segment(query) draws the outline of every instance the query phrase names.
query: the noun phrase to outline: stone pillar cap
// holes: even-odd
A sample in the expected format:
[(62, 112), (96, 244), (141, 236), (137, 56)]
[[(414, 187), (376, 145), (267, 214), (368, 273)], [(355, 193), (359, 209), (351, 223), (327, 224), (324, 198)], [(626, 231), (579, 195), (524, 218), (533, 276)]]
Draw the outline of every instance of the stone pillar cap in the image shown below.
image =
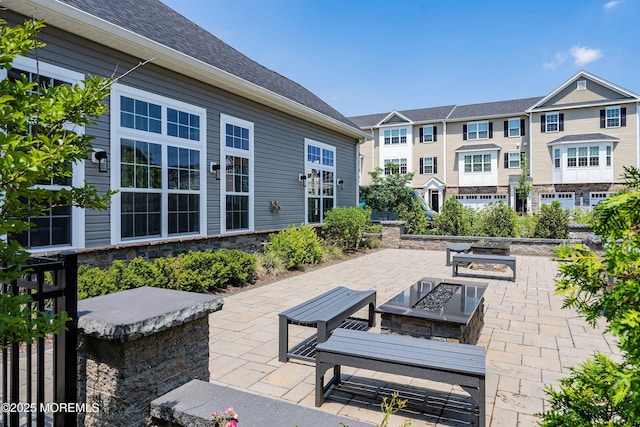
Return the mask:
[(159, 288), (147, 287), (143, 287), (78, 301), (78, 326), (80, 333), (108, 340), (129, 341), (157, 333), (161, 331), (205, 316), (222, 308), (223, 300), (217, 296)]

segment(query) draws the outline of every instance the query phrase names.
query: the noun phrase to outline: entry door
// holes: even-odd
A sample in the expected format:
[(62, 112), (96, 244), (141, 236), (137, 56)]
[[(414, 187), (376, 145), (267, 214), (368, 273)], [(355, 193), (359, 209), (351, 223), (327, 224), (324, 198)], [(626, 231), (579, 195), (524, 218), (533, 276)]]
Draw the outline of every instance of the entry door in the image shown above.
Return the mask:
[(527, 200), (525, 199), (520, 199), (519, 197), (519, 193), (520, 192), (516, 191), (516, 205), (515, 203), (516, 208), (516, 212), (519, 213), (526, 212), (527, 210)]
[(439, 201), (438, 192), (436, 191), (430, 191), (430, 205), (433, 210), (437, 212), (439, 212)]

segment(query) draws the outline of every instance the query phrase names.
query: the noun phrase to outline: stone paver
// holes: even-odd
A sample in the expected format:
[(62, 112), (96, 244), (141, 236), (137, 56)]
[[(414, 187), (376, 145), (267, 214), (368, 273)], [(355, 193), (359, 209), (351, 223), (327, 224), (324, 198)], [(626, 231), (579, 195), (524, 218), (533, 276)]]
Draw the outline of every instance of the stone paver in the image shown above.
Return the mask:
[[(278, 313), (340, 285), (359, 290), (376, 289), (378, 306), (422, 277), (451, 278), (451, 268), (445, 266), (445, 251), (385, 249), (366, 254), (358, 258), (311, 270), (300, 275), (225, 297), (224, 309), (211, 315), (211, 381), (304, 406), (313, 407), (314, 364), (293, 359), (285, 364), (278, 362)], [(563, 299), (554, 292), (557, 263), (542, 257), (518, 256), (517, 282), (494, 278), (462, 278), (469, 281), (486, 282), (489, 286), (485, 294), (485, 324), (478, 343), (487, 349), (487, 425), (491, 427), (506, 426), (535, 426), (537, 419), (534, 414), (543, 410), (546, 396), (542, 391), (544, 383), (556, 384), (558, 379), (569, 373), (568, 367), (580, 362), (597, 350), (610, 354), (616, 350), (613, 337), (602, 335), (602, 329), (593, 329), (570, 310), (561, 309)], [(379, 403), (370, 398), (396, 387), (410, 396), (411, 411), (403, 411), (394, 417), (391, 426), (399, 425), (404, 418), (411, 420), (413, 426), (449, 426), (468, 425), (470, 398), (460, 388), (444, 384), (405, 377), (345, 368), (342, 374), (350, 379), (344, 390), (334, 392), (320, 410), (358, 420), (380, 423)], [(314, 333), (311, 328), (301, 328), (291, 335), (301, 339)], [(495, 272), (496, 276), (510, 277), (510, 272)], [(379, 318), (373, 332), (380, 332)]]

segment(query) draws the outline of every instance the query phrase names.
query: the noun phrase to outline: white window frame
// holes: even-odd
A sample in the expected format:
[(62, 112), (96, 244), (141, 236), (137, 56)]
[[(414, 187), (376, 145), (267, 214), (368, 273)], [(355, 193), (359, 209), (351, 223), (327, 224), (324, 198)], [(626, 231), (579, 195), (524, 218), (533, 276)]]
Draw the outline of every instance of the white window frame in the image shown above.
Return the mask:
[[(491, 154), (484, 153), (467, 154), (463, 155), (464, 174), (484, 174), (492, 172), (491, 167), (491, 161), (492, 157)], [(470, 169), (468, 172), (465, 168), (468, 163), (470, 165)], [(480, 165), (480, 170), (476, 170), (476, 165)], [(467, 157), (470, 160), (467, 163)]]
[(408, 133), (407, 128), (397, 128), (393, 129), (383, 129), (382, 134), (383, 144), (386, 145), (391, 145), (391, 146), (407, 144), (408, 139), (407, 138)]
[(561, 157), (562, 157), (560, 148), (554, 148), (554, 168), (556, 169), (560, 169), (562, 166)]
[(430, 126), (424, 126), (422, 127), (423, 131), (423, 138), (421, 142), (424, 143), (433, 143), (434, 141), (434, 134), (433, 129), (434, 131), (434, 126), (432, 125), (428, 125)]
[[(423, 174), (434, 174), (434, 168), (433, 161), (435, 156), (424, 156), (423, 159), (423, 170), (420, 172)], [(431, 165), (427, 165), (427, 160), (429, 160)]]
[(384, 174), (387, 175), (387, 171), (386, 164), (391, 163), (398, 165), (400, 174), (403, 175), (408, 173), (407, 160), (407, 158), (386, 158), (388, 159), (384, 159)]
[[(111, 136), (111, 175), (110, 179), (111, 189), (121, 190), (112, 197), (110, 213), (111, 239), (112, 244), (161, 240), (191, 236), (206, 236), (206, 199), (206, 175), (208, 170), (206, 166), (206, 110), (200, 107), (150, 92), (116, 83), (111, 88), (110, 122)], [(123, 192), (136, 192), (121, 186), (121, 139), (127, 139), (161, 145), (161, 152), (162, 184), (160, 189), (143, 189), (139, 192), (160, 194), (161, 199), (160, 208), (160, 235), (122, 238), (121, 233), (121, 210), (122, 206), (121, 197)], [(168, 188), (168, 159), (167, 152), (169, 146), (199, 151), (200, 177), (198, 190), (177, 190)], [(162, 109), (162, 129), (160, 134), (120, 126), (120, 119), (121, 111), (120, 104), (122, 96), (159, 105)], [(169, 233), (168, 226), (169, 194), (199, 194), (199, 208), (199, 231), (188, 233)], [(167, 135), (167, 108), (176, 109), (200, 116), (200, 138), (196, 141)]]
[[(619, 105), (614, 107), (606, 107), (605, 112), (605, 128), (617, 128), (621, 127), (621, 109)], [(609, 113), (611, 112), (613, 113), (617, 111), (617, 115), (612, 115), (610, 118)], [(610, 125), (610, 120), (616, 123)]]
[[(600, 168), (600, 145), (577, 145), (567, 148), (567, 161), (566, 168)], [(594, 148), (598, 151), (594, 156), (592, 152)], [(570, 160), (574, 160), (575, 164), (570, 166)], [(575, 154), (571, 156), (570, 151)]]
[[(559, 112), (551, 112), (545, 114), (545, 132), (548, 133), (554, 133), (559, 132), (560, 119), (560, 115)], [(552, 117), (555, 116), (555, 121), (550, 121), (550, 117)], [(552, 127), (555, 125), (555, 128)]]
[[(337, 204), (337, 187), (336, 182), (337, 168), (336, 147), (310, 138), (305, 138), (304, 143), (304, 161), (306, 177), (305, 192), (305, 224), (322, 224), (324, 221), (324, 208), (323, 201), (332, 199), (334, 208)], [(319, 198), (319, 222), (309, 222), (309, 198)], [(311, 170), (316, 169), (320, 172), (319, 181), (319, 194), (309, 194), (311, 182), (310, 181)], [(333, 178), (332, 187), (333, 185), (332, 195), (323, 195), (323, 172), (327, 172), (332, 173)], [(310, 146), (320, 149), (320, 155), (317, 162), (313, 162), (309, 161), (308, 152)], [(331, 154), (332, 164), (326, 164), (325, 159), (329, 153)]]
[[(518, 118), (508, 119), (508, 137), (511, 138), (520, 137), (521, 135), (521, 129), (520, 127), (521, 123), (521, 119)], [(512, 130), (516, 130), (515, 134), (512, 134)], [(516, 123), (515, 127), (512, 126), (512, 123)]]
[[(254, 201), (255, 197), (254, 184), (254, 123), (249, 121), (225, 114), (220, 113), (220, 160), (221, 164), (220, 171), (220, 229), (222, 234), (232, 234), (241, 233), (254, 230)], [(249, 162), (249, 182), (248, 201), (248, 228), (236, 229), (227, 230), (226, 213), (226, 195), (245, 195), (245, 193), (233, 192), (226, 192), (226, 157), (228, 156), (247, 158)], [(226, 146), (226, 125), (229, 124), (250, 130), (249, 131), (249, 149), (245, 150)]]
[[(519, 151), (517, 152), (508, 152), (508, 168), (512, 169), (516, 169), (520, 168), (521, 157), (521, 153)], [(514, 166), (513, 162), (517, 163)], [(513, 156), (515, 159), (514, 161), (512, 158)]]
[[(484, 140), (489, 139), (489, 121), (479, 121), (475, 122), (467, 122), (467, 140)], [(480, 125), (486, 125), (486, 130), (480, 130)], [(486, 136), (482, 137), (480, 135), (481, 132), (486, 132)], [(471, 130), (472, 127), (475, 127), (475, 130)], [(472, 139), (472, 132), (475, 135)]]
[[(77, 72), (58, 66), (41, 61), (37, 61), (31, 58), (17, 56), (12, 62), (12, 67), (33, 73), (38, 73), (42, 76), (54, 78), (68, 83), (81, 85), (85, 78), (85, 74)], [(75, 206), (71, 206), (71, 241), (69, 245), (44, 246), (35, 247), (29, 250), (31, 252), (39, 252), (52, 249), (59, 250), (64, 250), (82, 248), (85, 246), (85, 210)], [(85, 179), (85, 169), (84, 161), (79, 161), (72, 165), (73, 172), (71, 183), (73, 187), (83, 187)], [(84, 134), (85, 130), (84, 126), (78, 126), (70, 123), (65, 127), (80, 135)], [(37, 185), (41, 188), (46, 188), (50, 190), (57, 190), (70, 187), (66, 186), (52, 185)], [(0, 70), (0, 79), (7, 78), (7, 70)]]

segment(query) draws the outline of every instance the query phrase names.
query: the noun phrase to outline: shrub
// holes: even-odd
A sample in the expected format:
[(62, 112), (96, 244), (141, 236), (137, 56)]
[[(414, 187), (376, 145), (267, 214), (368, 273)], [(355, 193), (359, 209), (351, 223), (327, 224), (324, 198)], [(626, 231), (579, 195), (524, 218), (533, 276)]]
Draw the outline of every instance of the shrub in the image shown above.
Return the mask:
[(515, 237), (522, 238), (530, 238), (534, 236), (535, 228), (537, 224), (538, 218), (537, 213), (532, 215), (524, 215), (516, 217), (515, 232)]
[(542, 204), (539, 215), (539, 219), (534, 232), (534, 237), (541, 238), (548, 238), (567, 239), (569, 236), (568, 224), (569, 224), (568, 212), (563, 210), (561, 204), (556, 199), (550, 204)]
[(515, 233), (516, 215), (512, 208), (506, 205), (503, 201), (490, 203), (483, 208), (480, 214), (479, 229), (480, 234), (484, 236), (495, 237), (514, 237)]
[(324, 256), (323, 259), (324, 260), (328, 261), (333, 260), (338, 260), (342, 259), (344, 255), (342, 249), (339, 247), (331, 245), (323, 245)]
[(571, 222), (574, 224), (590, 224), (592, 220), (593, 216), (593, 212), (588, 210), (579, 208), (575, 208), (570, 216)]
[(300, 269), (306, 265), (313, 265), (319, 263), (323, 257), (323, 250), (319, 239), (314, 228), (309, 225), (301, 225), (297, 228), (292, 226), (275, 234), (270, 235), (264, 252), (273, 252), (282, 257), (285, 261), (285, 266), (289, 269)]
[(118, 260), (114, 261), (111, 267), (107, 269), (94, 268), (84, 265), (79, 267), (78, 272), (78, 298), (81, 299), (104, 295), (124, 290), (146, 286), (159, 287), (164, 287), (167, 283), (167, 278), (158, 273), (153, 265), (140, 257), (136, 257), (128, 263)]
[(405, 227), (407, 234), (422, 235), (426, 235), (431, 227), (430, 219), (425, 214), (418, 199), (412, 199), (410, 205), (402, 205), (399, 209), (398, 214), (398, 218), (406, 222)]
[(365, 231), (367, 227), (371, 222), (371, 210), (360, 207), (342, 207), (340, 208), (335, 208), (327, 212), (324, 222), (323, 231), (329, 240), (334, 242), (343, 248), (348, 249), (359, 249)]
[(466, 236), (471, 234), (471, 219), (469, 210), (465, 208), (463, 204), (453, 197), (451, 197), (445, 201), (439, 214), (435, 216), (434, 225), (440, 235), (462, 236)]

